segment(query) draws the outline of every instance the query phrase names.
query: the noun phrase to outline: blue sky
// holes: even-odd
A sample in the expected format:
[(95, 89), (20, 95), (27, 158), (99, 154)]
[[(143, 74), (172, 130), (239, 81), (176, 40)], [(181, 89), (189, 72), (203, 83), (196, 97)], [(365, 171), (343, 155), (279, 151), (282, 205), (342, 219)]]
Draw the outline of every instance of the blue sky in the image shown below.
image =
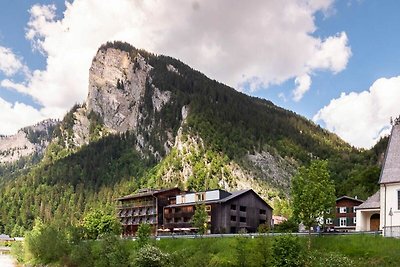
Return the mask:
[(292, 0), (283, 5), (281, 1), (256, 1), (232, 4), (228, 0), (214, 1), (172, 1), (168, 4), (151, 0), (144, 3), (134, 0), (97, 1), (91, 0), (57, 1), (15, 1), (7, 0), (0, 2), (0, 134), (13, 134), (20, 128), (37, 122), (48, 117), (60, 118), (75, 103), (84, 101), (87, 94), (89, 66), (98, 46), (109, 40), (123, 40), (143, 49), (176, 57), (208, 75), (248, 94), (271, 100), (278, 105), (296, 112), (336, 133), (354, 146), (368, 148), (390, 129), (389, 118), (400, 115), (400, 55), (399, 18), (400, 2), (393, 0)]
[(257, 96), (270, 99), (275, 103), (279, 105), (295, 111), (311, 119), (323, 105), (327, 105), (331, 99), (338, 98), (342, 92), (360, 92), (369, 88), (375, 80), (384, 77), (392, 77), (400, 75), (400, 36), (396, 33), (400, 32), (400, 2), (394, 0), (384, 1), (373, 0), (363, 1), (335, 1), (334, 7), (336, 11), (328, 17), (320, 13), (316, 15), (316, 24), (319, 28), (313, 35), (320, 36), (329, 36), (339, 31), (345, 31), (349, 39), (352, 55), (345, 70), (337, 74), (333, 74), (325, 71), (319, 72), (314, 76), (312, 88), (303, 101), (298, 102), (290, 101), (285, 102), (277, 96), (282, 91), (289, 93), (293, 86), (290, 81), (282, 86), (276, 86), (268, 90), (255, 92)]

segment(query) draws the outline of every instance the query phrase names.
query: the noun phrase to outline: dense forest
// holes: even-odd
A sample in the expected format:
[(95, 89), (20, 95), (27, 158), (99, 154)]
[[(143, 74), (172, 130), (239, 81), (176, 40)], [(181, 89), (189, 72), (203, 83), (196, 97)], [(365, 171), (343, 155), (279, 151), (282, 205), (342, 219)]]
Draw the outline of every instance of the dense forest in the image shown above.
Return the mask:
[[(139, 52), (152, 67), (151, 78), (146, 87), (146, 93), (141, 109), (145, 110), (140, 129), (146, 142), (159, 152), (160, 158), (154, 157), (154, 152), (137, 150), (137, 132), (131, 131), (121, 134), (111, 134), (101, 137), (98, 133), (102, 131), (102, 118), (95, 114), (89, 114), (90, 126), (90, 143), (81, 147), (68, 146), (74, 123), (74, 112), (82, 105), (75, 105), (53, 132), (53, 138), (42, 159), (33, 156), (26, 165), (24, 160), (5, 166), (0, 166), (0, 232), (10, 233), (14, 236), (23, 234), (25, 230), (32, 228), (35, 218), (41, 218), (44, 222), (58, 220), (66, 224), (77, 222), (90, 208), (101, 207), (112, 210), (115, 204), (114, 199), (122, 195), (130, 194), (143, 187), (162, 187), (176, 185), (188, 189), (200, 190), (218, 186), (221, 173), (216, 171), (224, 168), (231, 161), (243, 166), (244, 159), (247, 155), (267, 151), (290, 161), (296, 166), (307, 165), (313, 159), (328, 159), (331, 177), (335, 183), (337, 196), (346, 194), (364, 199), (377, 190), (381, 159), (387, 144), (387, 138), (380, 140), (376, 146), (369, 150), (360, 150), (350, 146), (337, 136), (323, 129), (309, 120), (290, 111), (281, 108), (266, 100), (248, 96), (207, 77), (176, 59), (165, 56), (158, 56), (135, 48), (126, 43), (114, 42), (102, 46), (100, 50), (114, 48), (129, 52), (134, 59)], [(194, 173), (185, 184), (181, 181), (167, 182), (162, 179), (162, 167), (172, 163), (178, 171), (183, 167), (174, 149), (168, 150), (162, 145), (166, 139), (166, 132), (172, 132), (174, 137), (182, 125), (183, 135), (199, 136), (204, 142), (204, 148), (188, 162), (194, 166)], [(153, 109), (151, 99), (152, 85), (163, 91), (171, 91), (171, 100), (158, 113)], [(190, 112), (183, 124), (182, 109), (185, 105)], [(167, 65), (173, 65), (179, 72), (175, 73), (168, 70)], [(125, 86), (118, 81), (118, 90)], [(290, 190), (287, 188), (278, 188), (277, 190)], [(227, 174), (230, 180), (232, 174)]]

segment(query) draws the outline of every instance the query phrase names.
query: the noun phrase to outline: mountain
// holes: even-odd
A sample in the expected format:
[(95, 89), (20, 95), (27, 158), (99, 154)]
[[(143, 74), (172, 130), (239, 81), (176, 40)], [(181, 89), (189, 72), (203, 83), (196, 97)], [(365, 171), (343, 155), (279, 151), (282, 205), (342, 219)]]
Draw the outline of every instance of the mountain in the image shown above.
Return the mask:
[(16, 161), (22, 158), (31, 156), (36, 153), (37, 154), (42, 155), (45, 149), (51, 140), (53, 131), (57, 125), (58, 121), (49, 119), (41, 122), (33, 126), (23, 128), (17, 132), (17, 134), (9, 136), (0, 136), (0, 163), (11, 163)]
[(356, 194), (360, 197), (365, 197), (378, 187), (373, 179), (378, 179), (379, 163), (386, 141), (382, 140), (375, 148), (367, 151), (357, 150), (336, 136), (303, 117), (281, 108), (266, 100), (248, 96), (207, 77), (176, 59), (139, 50), (126, 43), (112, 42), (101, 46), (93, 59), (89, 74), (89, 84), (88, 97), (84, 103), (75, 105), (55, 127), (42, 160), (11, 180), (6, 178), (0, 188), (0, 225), (6, 232), (18, 234), (32, 226), (34, 218), (39, 217), (45, 220), (57, 220), (65, 224), (79, 220), (84, 212), (94, 207), (106, 207), (113, 209), (114, 199), (144, 187), (167, 187), (176, 186), (191, 190), (204, 190), (210, 188), (240, 189), (251, 187), (275, 206), (276, 212), (284, 212), (290, 192), (290, 179), (299, 166), (308, 164), (312, 159), (327, 159), (338, 194)]

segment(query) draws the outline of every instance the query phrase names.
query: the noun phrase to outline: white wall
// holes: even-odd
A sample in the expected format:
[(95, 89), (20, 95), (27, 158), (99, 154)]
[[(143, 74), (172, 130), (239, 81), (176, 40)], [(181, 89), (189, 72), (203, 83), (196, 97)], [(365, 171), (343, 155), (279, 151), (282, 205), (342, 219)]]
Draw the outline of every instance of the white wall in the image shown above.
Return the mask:
[(207, 191), (206, 193), (206, 197), (205, 195), (206, 200), (216, 200), (220, 199), (220, 191), (218, 190), (215, 190), (211, 191)]
[[(178, 204), (187, 203), (191, 203), (196, 202), (196, 194), (200, 194), (198, 193), (190, 193), (186, 194), (178, 195), (176, 198), (176, 203)], [(206, 200), (216, 200), (220, 199), (220, 191), (218, 190), (211, 190), (213, 191), (209, 191), (205, 192), (205, 201)], [(204, 193), (204, 192), (200, 192), (203, 193)]]
[[(400, 211), (398, 208), (398, 192), (400, 189), (400, 183), (393, 184), (386, 184), (386, 191), (384, 185), (381, 185), (380, 192), (381, 209), (380, 218), (381, 228), (385, 226), (400, 226)], [(392, 209), (393, 216), (390, 216), (389, 214), (391, 207)]]

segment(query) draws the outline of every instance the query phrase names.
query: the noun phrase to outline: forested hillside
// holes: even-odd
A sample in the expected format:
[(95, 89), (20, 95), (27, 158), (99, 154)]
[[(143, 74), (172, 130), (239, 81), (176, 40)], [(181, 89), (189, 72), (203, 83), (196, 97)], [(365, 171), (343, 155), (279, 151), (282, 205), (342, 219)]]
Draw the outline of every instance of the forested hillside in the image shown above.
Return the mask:
[(275, 198), (282, 200), (290, 195), (289, 179), (299, 166), (306, 165), (314, 158), (328, 159), (331, 176), (336, 185), (337, 195), (356, 195), (360, 198), (366, 198), (377, 189), (381, 158), (386, 147), (387, 139), (383, 139), (371, 150), (361, 151), (352, 147), (336, 136), (303, 117), (275, 105), (269, 101), (248, 96), (207, 77), (176, 59), (139, 50), (126, 43), (114, 42), (101, 46), (92, 63), (88, 101), (73, 107), (54, 131), (52, 140), (40, 162), (18, 168), (18, 163), (0, 166), (1, 181), (0, 192), (0, 231), (20, 235), (26, 229), (30, 229), (35, 218), (39, 217), (46, 221), (57, 220), (66, 225), (80, 219), (92, 206), (113, 210), (115, 198), (145, 187), (159, 187), (178, 186), (184, 189), (201, 190), (218, 187), (233, 189), (243, 186), (254, 186), (271, 204)]

